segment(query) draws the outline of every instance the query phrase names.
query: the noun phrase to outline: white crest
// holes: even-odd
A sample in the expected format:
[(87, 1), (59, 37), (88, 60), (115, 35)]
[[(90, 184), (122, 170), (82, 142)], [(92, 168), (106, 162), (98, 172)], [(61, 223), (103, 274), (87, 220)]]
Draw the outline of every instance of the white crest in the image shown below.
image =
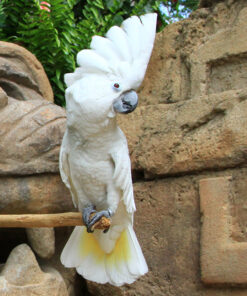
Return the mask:
[(133, 16), (125, 20), (120, 27), (114, 26), (109, 29), (105, 37), (95, 36), (92, 39), (90, 46), (91, 49), (87, 49), (80, 51), (77, 55), (77, 62), (79, 66), (74, 73), (69, 73), (65, 75), (65, 82), (68, 87), (78, 80), (89, 74), (93, 74), (115, 76), (128, 81), (133, 89), (137, 89), (143, 80), (151, 54), (155, 37), (156, 29), (156, 23), (157, 15), (154, 13), (150, 13), (139, 17)]

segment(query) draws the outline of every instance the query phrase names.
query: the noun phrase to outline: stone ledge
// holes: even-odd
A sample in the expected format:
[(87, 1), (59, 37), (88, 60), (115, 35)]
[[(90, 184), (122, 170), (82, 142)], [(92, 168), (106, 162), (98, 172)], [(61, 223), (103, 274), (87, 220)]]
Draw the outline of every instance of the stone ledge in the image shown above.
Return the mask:
[(144, 172), (145, 178), (152, 178), (156, 176), (172, 175), (180, 173), (184, 173), (207, 170), (216, 170), (229, 168), (240, 165), (246, 162), (246, 146), (247, 130), (243, 127), (247, 126), (247, 88), (242, 89), (226, 91), (219, 94), (213, 94), (196, 98), (190, 100), (169, 105), (165, 104), (145, 106), (139, 108), (134, 112), (125, 116), (119, 116), (118, 121), (123, 131), (127, 136), (132, 164), (132, 170)]
[(43, 174), (39, 175), (35, 175), (18, 177), (0, 177), (0, 214), (26, 214), (30, 213), (33, 214), (37, 213), (41, 214), (48, 213), (55, 213), (71, 211), (75, 211), (69, 192), (63, 183), (59, 174)]

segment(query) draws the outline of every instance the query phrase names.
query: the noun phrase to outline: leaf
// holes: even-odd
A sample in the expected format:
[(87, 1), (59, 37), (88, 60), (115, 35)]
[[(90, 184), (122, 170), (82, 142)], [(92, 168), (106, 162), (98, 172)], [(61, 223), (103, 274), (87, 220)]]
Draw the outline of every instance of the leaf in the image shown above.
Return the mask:
[(120, 26), (123, 21), (124, 20), (122, 16), (118, 14), (117, 14), (113, 17), (113, 21), (112, 19), (114, 25), (116, 25)]
[(61, 70), (60, 69), (56, 69), (56, 77), (57, 81), (59, 81), (61, 76)]
[(106, 7), (113, 13), (115, 13), (122, 8), (123, 4), (123, 1), (117, 0), (106, 0)]
[(56, 43), (58, 47), (62, 44), (61, 43), (57, 35), (55, 35), (55, 37)]
[(103, 1), (101, 0), (95, 0), (94, 3), (94, 5), (101, 9), (104, 9)]
[(73, 42), (72, 41), (68, 33), (66, 32), (62, 32), (62, 34), (69, 43)]

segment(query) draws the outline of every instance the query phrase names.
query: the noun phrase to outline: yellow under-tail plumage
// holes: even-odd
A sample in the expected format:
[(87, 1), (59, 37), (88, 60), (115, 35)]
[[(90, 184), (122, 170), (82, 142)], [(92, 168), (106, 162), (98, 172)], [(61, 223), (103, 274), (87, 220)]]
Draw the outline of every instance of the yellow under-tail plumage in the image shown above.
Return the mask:
[(108, 264), (113, 266), (117, 260), (118, 263), (121, 263), (130, 260), (130, 248), (128, 243), (128, 239), (127, 235), (126, 230), (122, 231), (121, 235), (120, 236), (117, 240), (115, 246), (115, 248), (109, 253), (105, 253), (100, 246), (100, 244), (92, 233), (87, 233), (86, 228), (84, 227), (81, 238), (80, 247), (81, 257), (84, 258), (93, 255), (94, 259), (95, 259), (96, 263), (102, 263), (103, 261), (107, 261), (107, 265)]
[(145, 274), (148, 270), (148, 268), (140, 247), (131, 224), (129, 224), (120, 232), (111, 251), (107, 253), (102, 247), (98, 239), (97, 235), (87, 232), (86, 227), (82, 226), (76, 226), (61, 255), (61, 262), (68, 267), (75, 267), (80, 274), (85, 278), (102, 284), (107, 283), (117, 286), (123, 285), (125, 283), (131, 284), (133, 282), (141, 275)]

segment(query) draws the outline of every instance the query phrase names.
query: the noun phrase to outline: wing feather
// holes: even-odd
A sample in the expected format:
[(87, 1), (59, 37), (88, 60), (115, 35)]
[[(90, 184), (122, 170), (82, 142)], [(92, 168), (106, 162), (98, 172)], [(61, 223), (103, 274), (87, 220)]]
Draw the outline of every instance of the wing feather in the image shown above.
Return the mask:
[(78, 204), (78, 198), (74, 185), (72, 181), (70, 170), (69, 162), (68, 158), (68, 154), (66, 150), (67, 144), (66, 133), (65, 133), (62, 144), (60, 150), (59, 165), (60, 173), (62, 180), (71, 193), (73, 203), (76, 208)]
[(127, 146), (123, 145), (120, 150), (112, 152), (111, 156), (113, 160), (115, 168), (113, 177), (116, 185), (123, 191), (123, 201), (126, 207), (127, 211), (127, 212), (132, 213), (136, 210), (134, 199), (132, 180), (131, 173), (131, 165), (128, 153), (128, 149)]

